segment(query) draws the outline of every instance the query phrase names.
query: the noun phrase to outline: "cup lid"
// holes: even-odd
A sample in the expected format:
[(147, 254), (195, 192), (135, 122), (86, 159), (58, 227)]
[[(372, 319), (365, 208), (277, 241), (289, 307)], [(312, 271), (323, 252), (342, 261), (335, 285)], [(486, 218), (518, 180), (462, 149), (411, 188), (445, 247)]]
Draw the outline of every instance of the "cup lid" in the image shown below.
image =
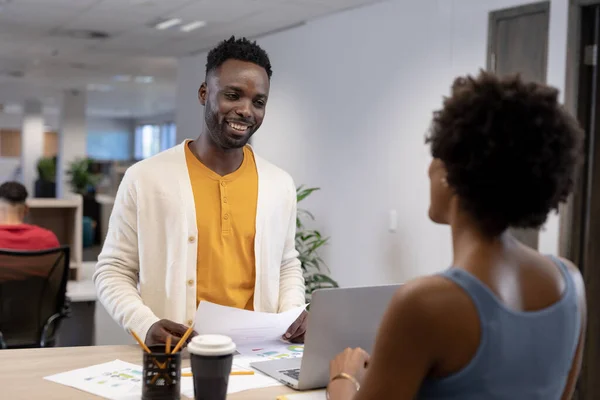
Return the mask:
[(192, 354), (206, 356), (221, 356), (235, 353), (236, 346), (230, 337), (222, 335), (198, 335), (193, 337), (187, 347), (189, 353)]

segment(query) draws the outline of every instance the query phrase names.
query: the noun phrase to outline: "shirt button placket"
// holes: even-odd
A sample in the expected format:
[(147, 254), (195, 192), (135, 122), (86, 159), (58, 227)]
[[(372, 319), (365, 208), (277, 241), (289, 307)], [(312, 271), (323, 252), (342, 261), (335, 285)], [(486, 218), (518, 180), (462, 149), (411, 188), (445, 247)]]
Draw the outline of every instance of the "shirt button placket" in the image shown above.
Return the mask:
[(221, 210), (222, 219), (221, 222), (222, 228), (222, 232), (227, 233), (230, 231), (231, 225), (230, 207), (228, 197), (228, 185), (226, 181), (221, 181), (220, 186)]

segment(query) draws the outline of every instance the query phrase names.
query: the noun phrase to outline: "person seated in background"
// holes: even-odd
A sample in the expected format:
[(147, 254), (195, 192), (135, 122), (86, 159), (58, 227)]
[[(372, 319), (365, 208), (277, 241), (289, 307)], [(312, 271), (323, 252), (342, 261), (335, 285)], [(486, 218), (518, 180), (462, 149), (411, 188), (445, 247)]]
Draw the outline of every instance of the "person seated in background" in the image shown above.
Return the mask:
[(21, 183), (10, 181), (0, 185), (0, 249), (21, 250), (39, 250), (55, 248), (60, 246), (58, 239), (54, 233), (41, 227), (24, 223), (24, 220), (28, 210), (26, 203), (28, 193), (26, 189)]
[(499, 78), (486, 72), (476, 77), (457, 78), (442, 110), (435, 113), (428, 141), (433, 158), (429, 168), (430, 198), (429, 218), (436, 223), (450, 225), (453, 251), (452, 266), (443, 272), (409, 281), (397, 291), (382, 322), (371, 357), (361, 349), (347, 349), (330, 363), (329, 399), (334, 400), (398, 399), (441, 400), (521, 399), (534, 400), (571, 399), (581, 366), (586, 323), (586, 307), (584, 283), (578, 268), (567, 260), (543, 255), (519, 242), (510, 232), (510, 228), (540, 228), (572, 191), (575, 172), (581, 159), (583, 132), (575, 119), (558, 103), (558, 90), (541, 84), (524, 82), (518, 77)]

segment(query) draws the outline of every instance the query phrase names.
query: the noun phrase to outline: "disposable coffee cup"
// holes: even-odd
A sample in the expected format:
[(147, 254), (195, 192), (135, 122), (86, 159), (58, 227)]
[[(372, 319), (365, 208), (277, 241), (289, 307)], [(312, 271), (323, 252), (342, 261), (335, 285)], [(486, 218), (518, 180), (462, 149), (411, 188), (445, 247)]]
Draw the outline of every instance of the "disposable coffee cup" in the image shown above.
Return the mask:
[(190, 357), (190, 362), (192, 370), (195, 400), (226, 400), (228, 383), (232, 367), (232, 362), (236, 347), (231, 338), (221, 335), (198, 335), (193, 338), (187, 347)]

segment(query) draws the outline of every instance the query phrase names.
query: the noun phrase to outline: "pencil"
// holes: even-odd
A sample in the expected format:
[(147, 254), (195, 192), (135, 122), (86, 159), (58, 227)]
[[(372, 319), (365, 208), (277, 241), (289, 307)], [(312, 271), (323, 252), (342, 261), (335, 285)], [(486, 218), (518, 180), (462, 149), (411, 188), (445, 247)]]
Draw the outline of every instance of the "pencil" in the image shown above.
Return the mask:
[(151, 353), (150, 349), (146, 346), (146, 345), (133, 330), (130, 330), (130, 333), (139, 344), (147, 353)]
[(230, 375), (254, 375), (254, 371), (232, 371)]
[(171, 344), (171, 338), (170, 334), (167, 338), (165, 346), (165, 352), (166, 354), (170, 354)]
[(193, 325), (188, 328), (188, 329), (185, 333), (181, 338), (173, 350), (172, 353), (176, 353), (183, 345), (191, 334), (193, 330)]
[[(241, 375), (254, 375), (254, 371), (232, 371), (230, 375), (234, 376)], [(191, 377), (193, 376), (191, 372), (186, 372), (181, 374), (182, 377)]]

